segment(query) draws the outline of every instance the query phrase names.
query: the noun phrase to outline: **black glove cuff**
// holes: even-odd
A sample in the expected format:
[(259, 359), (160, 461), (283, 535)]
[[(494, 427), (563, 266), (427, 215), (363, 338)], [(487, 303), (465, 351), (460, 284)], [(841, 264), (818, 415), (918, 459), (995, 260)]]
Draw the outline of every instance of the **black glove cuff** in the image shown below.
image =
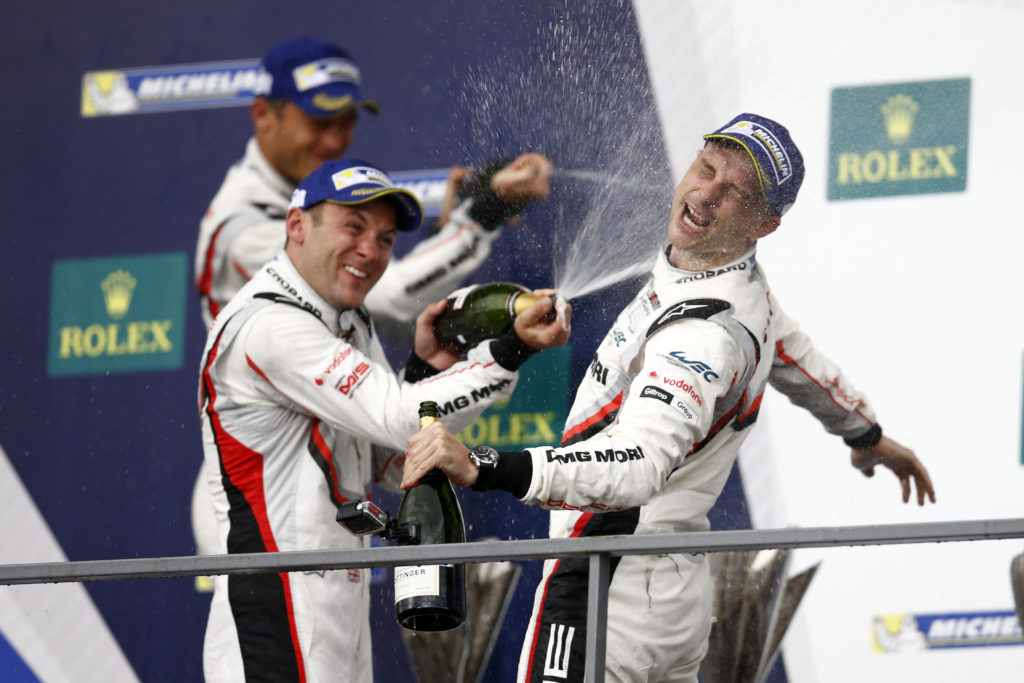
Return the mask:
[(408, 382), (413, 383), (434, 375), (441, 372), (427, 362), (412, 352), (404, 368), (403, 379)]
[(473, 199), (472, 203), (468, 210), (468, 215), (486, 231), (492, 231), (510, 219), (521, 213), (527, 207), (527, 202), (507, 202), (499, 198), (490, 185), (495, 174), (507, 165), (512, 160), (504, 159), (489, 162), (477, 170), (466, 183), (462, 194)]
[(844, 442), (850, 447), (856, 449), (868, 449), (872, 448), (878, 444), (882, 437), (882, 429), (878, 423), (875, 423), (868, 431), (856, 437), (844, 437)]
[(510, 371), (516, 371), (537, 351), (523, 342), (518, 336), (513, 329), (501, 337), (490, 342), (491, 353), (497, 363), (503, 368)]
[(532, 460), (529, 453), (525, 451), (500, 452), (497, 467), (493, 469), (481, 469), (476, 481), (471, 488), (476, 491), (497, 490), (507, 491), (520, 499), (526, 495), (532, 478)]

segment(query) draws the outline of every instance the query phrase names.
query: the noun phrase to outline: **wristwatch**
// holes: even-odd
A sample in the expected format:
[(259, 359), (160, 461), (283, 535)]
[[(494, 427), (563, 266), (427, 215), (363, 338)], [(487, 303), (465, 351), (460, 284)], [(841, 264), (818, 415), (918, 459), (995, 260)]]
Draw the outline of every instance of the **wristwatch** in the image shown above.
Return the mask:
[(479, 445), (470, 450), (468, 457), (477, 466), (479, 471), (477, 479), (471, 488), (480, 491), (489, 489), (498, 465), (500, 456), (496, 450), (486, 445)]

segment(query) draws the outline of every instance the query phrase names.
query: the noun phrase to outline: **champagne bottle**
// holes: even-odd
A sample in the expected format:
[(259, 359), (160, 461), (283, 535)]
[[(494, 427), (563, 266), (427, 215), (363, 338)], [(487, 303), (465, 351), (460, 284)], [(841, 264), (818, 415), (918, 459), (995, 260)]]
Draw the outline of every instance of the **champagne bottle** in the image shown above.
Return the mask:
[(512, 327), (515, 317), (537, 302), (539, 298), (520, 285), (509, 283), (491, 283), (483, 285), (473, 285), (457, 290), (448, 296), (448, 307), (434, 320), (434, 333), (440, 343), (465, 350), (485, 340), (500, 337)]
[[(465, 567), (461, 564), (395, 567), (394, 579), (396, 619), (403, 628), (420, 631), (442, 631), (456, 628), (464, 622), (466, 611), (465, 584)], [(406, 491), (398, 513), (395, 538), (399, 544), (406, 545), (465, 542), (465, 530), (462, 512), (452, 484), (441, 470), (434, 469), (423, 476), (418, 484)], [(439, 420), (437, 403), (425, 400), (420, 406), (420, 430)]]

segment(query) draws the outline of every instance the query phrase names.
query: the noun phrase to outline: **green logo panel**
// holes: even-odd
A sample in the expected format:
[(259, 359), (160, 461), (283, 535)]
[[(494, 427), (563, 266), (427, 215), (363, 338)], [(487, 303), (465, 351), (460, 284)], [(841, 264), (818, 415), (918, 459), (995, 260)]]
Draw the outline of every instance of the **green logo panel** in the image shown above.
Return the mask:
[(559, 443), (568, 411), (569, 373), (571, 358), (570, 345), (543, 350), (531, 358), (520, 370), (519, 381), (512, 396), (491, 406), (457, 437), (470, 446), (483, 444), (502, 450), (517, 450), (538, 446), (553, 446)]
[(184, 252), (55, 261), (52, 272), (47, 372), (49, 376), (62, 376), (157, 370), (172, 370), (180, 368), (183, 362), (185, 297), (187, 289), (188, 263)]
[(967, 181), (968, 141), (970, 104), (970, 78), (832, 89), (828, 200), (840, 200), (899, 195), (965, 191)]

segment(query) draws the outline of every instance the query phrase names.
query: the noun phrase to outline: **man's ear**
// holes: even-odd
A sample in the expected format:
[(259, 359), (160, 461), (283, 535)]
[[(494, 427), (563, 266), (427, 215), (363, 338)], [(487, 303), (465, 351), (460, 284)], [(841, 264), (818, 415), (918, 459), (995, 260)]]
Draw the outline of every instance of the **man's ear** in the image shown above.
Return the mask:
[(253, 100), (250, 107), (250, 114), (253, 124), (254, 130), (258, 132), (272, 122), (276, 114), (266, 98), (261, 96), (256, 96)]
[(774, 232), (779, 227), (781, 220), (780, 216), (770, 215), (766, 215), (760, 219), (754, 229), (754, 233), (755, 239), (760, 239)]
[(300, 245), (304, 243), (309, 227), (310, 219), (305, 212), (297, 207), (293, 207), (288, 210), (286, 217), (286, 236), (289, 243), (294, 243)]

